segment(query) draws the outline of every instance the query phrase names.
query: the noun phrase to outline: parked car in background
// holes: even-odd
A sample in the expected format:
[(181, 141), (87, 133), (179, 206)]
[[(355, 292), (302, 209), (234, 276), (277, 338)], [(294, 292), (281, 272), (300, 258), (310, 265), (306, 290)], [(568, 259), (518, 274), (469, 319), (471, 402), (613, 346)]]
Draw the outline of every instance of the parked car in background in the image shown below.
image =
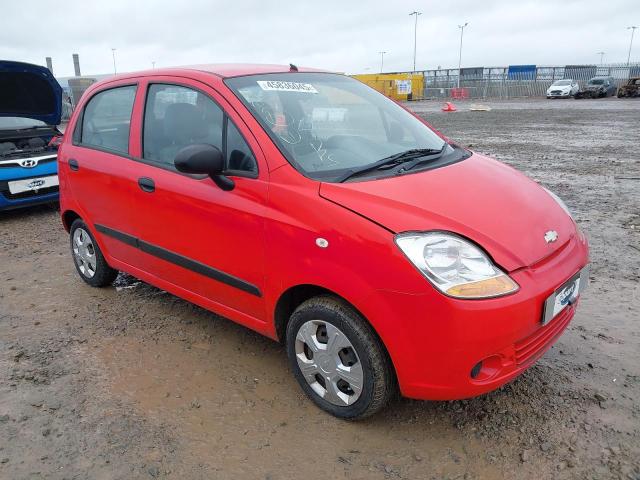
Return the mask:
[(640, 77), (635, 77), (629, 79), (626, 85), (624, 85), (618, 88), (617, 95), (618, 98), (629, 97), (640, 97)]
[(9, 209), (57, 201), (58, 197), (57, 155), (58, 145), (62, 139), (62, 134), (57, 126), (60, 122), (62, 89), (49, 70), (41, 66), (11, 61), (0, 61), (0, 210)]
[(571, 79), (562, 79), (554, 82), (547, 90), (546, 95), (548, 99), (555, 98), (569, 98), (574, 96), (580, 89), (578, 84), (575, 80)]
[(614, 78), (613, 77), (597, 76), (590, 79), (584, 88), (579, 91), (575, 96), (576, 99), (585, 98), (601, 98), (615, 95), (617, 90)]
[(71, 258), (82, 280), (93, 287), (110, 285), (121, 270), (284, 343), (294, 375), (304, 392), (322, 409), (341, 418), (361, 418), (381, 410), (399, 388), (402, 395), (422, 399), (460, 399), (491, 391), (520, 375), (548, 350), (569, 324), (588, 279), (588, 244), (561, 199), (509, 166), (456, 145), (400, 105), (355, 79), (339, 74), (272, 65), (205, 65), (119, 75), (89, 87), (74, 111), (59, 152), (62, 223), (69, 233)]

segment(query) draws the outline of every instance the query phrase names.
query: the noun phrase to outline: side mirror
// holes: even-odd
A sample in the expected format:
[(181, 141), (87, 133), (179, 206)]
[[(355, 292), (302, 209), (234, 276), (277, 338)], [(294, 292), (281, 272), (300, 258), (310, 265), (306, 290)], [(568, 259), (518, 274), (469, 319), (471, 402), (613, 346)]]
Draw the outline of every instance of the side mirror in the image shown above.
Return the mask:
[(226, 191), (232, 190), (235, 185), (231, 179), (223, 175), (224, 167), (224, 160), (222, 152), (215, 146), (208, 144), (193, 144), (185, 147), (180, 150), (175, 157), (174, 162), (176, 169), (181, 172), (191, 174), (205, 174), (211, 177), (214, 182), (222, 189)]

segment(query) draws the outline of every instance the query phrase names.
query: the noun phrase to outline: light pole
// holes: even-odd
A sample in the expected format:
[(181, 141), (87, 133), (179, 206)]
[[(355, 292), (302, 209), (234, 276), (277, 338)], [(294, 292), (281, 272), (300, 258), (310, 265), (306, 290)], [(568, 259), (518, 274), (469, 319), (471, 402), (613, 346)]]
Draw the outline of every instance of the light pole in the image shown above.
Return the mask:
[(599, 55), (600, 55), (601, 59), (600, 57), (600, 64), (602, 67), (603, 63), (603, 59), (606, 52), (602, 51), (596, 53)]
[(457, 87), (460, 88), (461, 70), (462, 44), (463, 46), (463, 35), (465, 27), (467, 27), (469, 23), (467, 22), (466, 21), (464, 25), (458, 25), (458, 27), (461, 31), (460, 40), (459, 55), (459, 59), (458, 78)]
[(417, 40), (417, 22), (418, 16), (422, 14), (422, 12), (414, 11), (409, 14), (411, 16), (415, 16), (414, 31), (414, 44), (413, 65), (413, 70), (415, 73), (416, 69), (416, 62)]
[(155, 66), (156, 62), (154, 61), (150, 62), (152, 63), (152, 68), (155, 69)]
[(628, 67), (630, 63), (630, 59), (632, 48), (633, 42), (635, 30), (635, 29), (639, 28), (636, 26), (631, 26), (627, 27), (628, 31), (630, 29), (632, 30), (630, 44), (628, 55), (627, 65)]
[(384, 72), (383, 71), (384, 61), (384, 55), (388, 52), (384, 51), (379, 51), (381, 52), (377, 52), (381, 55), (381, 60), (380, 73)]
[(113, 61), (114, 72), (114, 76), (117, 72), (116, 67), (116, 63), (115, 54), (116, 48), (111, 48)]

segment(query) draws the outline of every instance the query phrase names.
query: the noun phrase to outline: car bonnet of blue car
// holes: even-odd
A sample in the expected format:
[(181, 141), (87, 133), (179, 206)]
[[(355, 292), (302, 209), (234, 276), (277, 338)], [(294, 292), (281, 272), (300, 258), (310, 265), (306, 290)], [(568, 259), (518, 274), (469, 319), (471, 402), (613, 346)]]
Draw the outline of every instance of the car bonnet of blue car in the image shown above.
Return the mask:
[(62, 88), (49, 70), (45, 67), (37, 65), (19, 62), (0, 60), (0, 117), (21, 117), (39, 120), (49, 125), (58, 125), (61, 119), (62, 101)]

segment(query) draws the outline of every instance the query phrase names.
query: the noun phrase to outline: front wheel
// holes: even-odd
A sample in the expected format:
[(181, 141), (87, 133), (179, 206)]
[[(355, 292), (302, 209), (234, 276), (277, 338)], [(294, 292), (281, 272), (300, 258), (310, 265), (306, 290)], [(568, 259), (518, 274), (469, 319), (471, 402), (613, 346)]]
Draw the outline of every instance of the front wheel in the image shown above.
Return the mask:
[(82, 279), (88, 284), (94, 287), (102, 287), (111, 285), (117, 276), (118, 271), (111, 268), (107, 263), (100, 249), (85, 223), (80, 219), (76, 219), (72, 224), (70, 230), (70, 235), (71, 251), (76, 269)]
[(381, 410), (396, 393), (396, 382), (393, 368), (386, 352), (371, 326), (347, 303), (330, 296), (322, 296), (308, 300), (299, 306), (292, 315), (288, 324), (286, 335), (287, 353), (295, 378), (305, 392), (317, 406), (334, 416), (345, 419), (358, 419), (367, 417)]

